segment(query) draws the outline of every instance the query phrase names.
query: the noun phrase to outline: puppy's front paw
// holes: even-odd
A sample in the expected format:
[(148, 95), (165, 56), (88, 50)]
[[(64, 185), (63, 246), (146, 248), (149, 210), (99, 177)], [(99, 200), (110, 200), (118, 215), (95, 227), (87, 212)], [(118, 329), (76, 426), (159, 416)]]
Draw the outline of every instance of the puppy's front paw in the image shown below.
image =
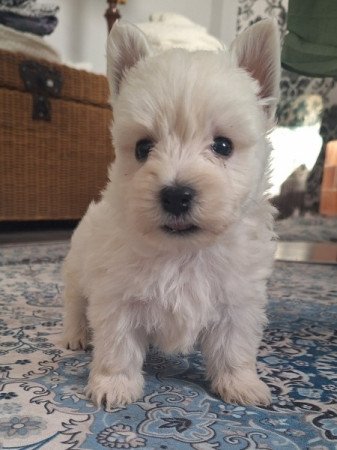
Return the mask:
[(235, 403), (245, 405), (267, 405), (271, 403), (271, 394), (267, 385), (261, 380), (255, 372), (250, 370), (246, 371), (242, 370), (243, 371), (237, 371), (231, 374), (226, 373), (212, 381), (212, 388), (215, 393), (219, 394), (224, 401), (230, 403)]
[(83, 350), (87, 349), (89, 342), (89, 332), (86, 326), (82, 328), (73, 330), (65, 330), (64, 333), (62, 341), (63, 345), (66, 349), (76, 350), (83, 349)]
[(93, 402), (96, 406), (100, 406), (103, 402), (108, 410), (114, 407), (120, 407), (138, 400), (141, 396), (143, 391), (144, 379), (141, 374), (130, 377), (124, 374), (119, 374), (110, 376), (99, 374), (94, 374), (90, 376), (88, 385), (86, 389), (86, 394)]

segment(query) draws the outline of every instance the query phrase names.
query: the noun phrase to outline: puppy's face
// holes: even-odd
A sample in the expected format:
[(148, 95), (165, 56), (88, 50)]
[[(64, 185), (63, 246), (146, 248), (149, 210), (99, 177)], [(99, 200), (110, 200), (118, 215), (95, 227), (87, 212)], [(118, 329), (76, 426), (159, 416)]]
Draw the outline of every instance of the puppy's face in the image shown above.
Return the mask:
[[(139, 57), (136, 64), (131, 64), (126, 74), (113, 66), (111, 70), (114, 115), (113, 134), (116, 157), (111, 176), (123, 224), (130, 234), (148, 245), (170, 249), (208, 246), (225, 232), (229, 225), (240, 219), (250, 201), (255, 201), (255, 196), (263, 180), (267, 158), (265, 136), (271, 114), (267, 109), (270, 105), (258, 97), (262, 87), (240, 67), (230, 53), (189, 52), (182, 50), (173, 50), (154, 57)], [(147, 53), (145, 38), (132, 26), (132, 38), (142, 39), (142, 53)], [(112, 34), (110, 38), (117, 45), (123, 30), (126, 39), (125, 26), (118, 26), (122, 29), (117, 37)]]

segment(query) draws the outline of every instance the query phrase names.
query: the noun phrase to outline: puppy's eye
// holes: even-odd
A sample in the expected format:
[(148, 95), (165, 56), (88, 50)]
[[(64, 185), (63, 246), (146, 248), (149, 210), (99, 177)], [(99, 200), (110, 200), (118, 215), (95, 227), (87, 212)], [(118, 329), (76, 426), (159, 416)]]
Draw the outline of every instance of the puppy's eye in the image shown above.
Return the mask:
[(233, 150), (233, 146), (232, 141), (228, 138), (220, 136), (216, 137), (211, 145), (212, 150), (216, 153), (220, 155), (225, 157), (229, 157), (232, 154)]
[(154, 145), (154, 144), (151, 140), (147, 139), (142, 139), (144, 140), (141, 140), (136, 143), (135, 152), (136, 159), (139, 161), (145, 161)]

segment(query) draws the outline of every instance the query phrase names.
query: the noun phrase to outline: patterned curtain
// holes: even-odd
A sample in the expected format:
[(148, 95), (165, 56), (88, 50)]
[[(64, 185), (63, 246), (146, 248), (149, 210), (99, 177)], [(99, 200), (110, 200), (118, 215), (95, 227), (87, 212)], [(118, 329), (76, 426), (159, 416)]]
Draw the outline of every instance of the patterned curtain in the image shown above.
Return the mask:
[[(306, 182), (305, 203), (306, 210), (318, 211), (319, 204), (320, 186), (322, 179), (326, 143), (330, 140), (337, 139), (337, 82), (330, 78), (310, 78), (282, 69), (281, 82), (281, 96), (277, 112), (279, 126), (296, 126), (300, 121), (302, 112), (298, 100), (302, 95), (316, 95), (321, 97), (324, 106), (320, 131), (323, 141), (323, 147), (311, 172)], [(281, 37), (284, 37), (286, 30), (286, 20), (287, 16), (288, 0), (238, 0), (239, 6), (237, 20), (237, 33), (254, 23), (264, 18), (273, 17), (277, 20), (281, 33)]]

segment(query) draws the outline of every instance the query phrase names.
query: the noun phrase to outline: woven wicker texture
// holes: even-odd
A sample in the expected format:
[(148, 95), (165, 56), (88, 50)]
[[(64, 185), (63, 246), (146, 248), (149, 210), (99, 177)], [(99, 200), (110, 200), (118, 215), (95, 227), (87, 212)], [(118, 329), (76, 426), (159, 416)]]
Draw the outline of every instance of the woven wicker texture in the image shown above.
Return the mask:
[(51, 122), (32, 120), (33, 99), (31, 93), (25, 92), (19, 74), (19, 63), (25, 58), (0, 51), (0, 220), (34, 220), (77, 219), (82, 216), (91, 200), (98, 197), (107, 180), (107, 169), (109, 162), (113, 160), (113, 152), (109, 129), (111, 123), (112, 115), (107, 103), (108, 89), (105, 77), (56, 65), (41, 63), (60, 70), (64, 84), (61, 99), (51, 98)]
[[(79, 101), (83, 103), (88, 103), (108, 108), (108, 84), (105, 76), (93, 74), (82, 70), (76, 70), (65, 66), (52, 63), (42, 60), (34, 60), (47, 67), (59, 71), (62, 75), (63, 81), (62, 94), (62, 98), (66, 100), (72, 100)], [(1, 67), (0, 74), (0, 87), (4, 87), (16, 89), (20, 91), (24, 91), (24, 85), (20, 75), (18, 67), (23, 62), (31, 59), (24, 55), (9, 52), (0, 50), (0, 63)]]

